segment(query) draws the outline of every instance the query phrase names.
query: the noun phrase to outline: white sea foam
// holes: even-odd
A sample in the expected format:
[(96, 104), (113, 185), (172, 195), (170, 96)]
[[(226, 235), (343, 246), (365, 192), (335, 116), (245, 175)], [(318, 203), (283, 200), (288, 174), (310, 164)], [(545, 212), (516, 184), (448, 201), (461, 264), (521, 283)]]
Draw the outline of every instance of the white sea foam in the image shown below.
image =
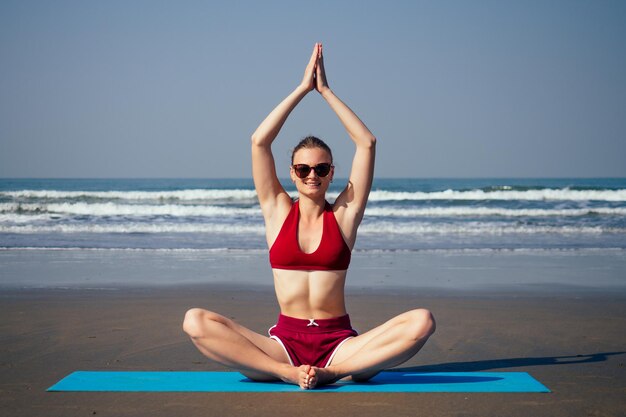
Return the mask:
[(453, 190), (449, 190), (433, 192), (395, 192), (382, 190), (372, 191), (369, 197), (370, 201), (392, 201), (415, 200), (522, 200), (534, 201), (551, 200), (576, 201), (626, 201), (626, 190), (622, 189), (618, 190), (571, 190), (566, 188), (564, 189), (543, 189), (519, 191), (513, 190), (498, 190), (494, 191), (474, 190), (463, 191)]
[(126, 234), (141, 233), (147, 234), (162, 233), (213, 233), (242, 235), (249, 234), (264, 234), (264, 228), (261, 223), (257, 225), (251, 224), (245, 224), (235, 225), (231, 224), (175, 223), (134, 223), (130, 222), (121, 224), (65, 224), (35, 225), (31, 224), (22, 226), (14, 225), (4, 225), (0, 224), (0, 233), (21, 233), (25, 234), (48, 233), (93, 233), (97, 234), (108, 233)]
[[(419, 253), (471, 255), (480, 254), (523, 254), (550, 255), (557, 254), (561, 255), (576, 256), (583, 254), (600, 254), (619, 255), (626, 253), (626, 249), (619, 247), (578, 247), (556, 248), (543, 248), (525, 247), (505, 248), (501, 247), (497, 248), (483, 247), (485, 248), (423, 248), (401, 249), (353, 249), (353, 256), (367, 256), (373, 254), (384, 254), (389, 253), (393, 254), (408, 255)], [(20, 247), (14, 247), (0, 246), (0, 252), (45, 252), (49, 251), (56, 252), (101, 252), (140, 253), (203, 254), (220, 256), (224, 253), (228, 253), (252, 256), (267, 256), (267, 249), (207, 248), (121, 248), (87, 247), (32, 246)]]
[(456, 207), (444, 207), (410, 208), (380, 207), (366, 209), (366, 215), (373, 216), (390, 217), (471, 217), (492, 216), (515, 217), (548, 217), (552, 216), (571, 217), (577, 217), (591, 215), (626, 215), (626, 208), (599, 207), (595, 208), (571, 209), (515, 209), (497, 208), (479, 207), (460, 206)]
[[(247, 217), (261, 217), (261, 211), (259, 206), (245, 208), (208, 205), (184, 205), (168, 204), (158, 205), (138, 204), (90, 203), (79, 202), (79, 203), (24, 204), (12, 203), (0, 203), (0, 221), (8, 221), (23, 222), (47, 219), (52, 215), (120, 216), (134, 217), (157, 216), (186, 217), (219, 217), (224, 218)], [(491, 216), (514, 217), (548, 217), (552, 216), (569, 217), (578, 217), (590, 215), (626, 216), (626, 207), (603, 207), (572, 209), (514, 209), (464, 206), (455, 207), (437, 207), (415, 208), (393, 207), (374, 207), (366, 209), (366, 215), (370, 216), (411, 218), (412, 217), (470, 217)]]
[(4, 213), (0, 212), (0, 224), (4, 223), (23, 224), (37, 222), (46, 221), (51, 220), (52, 216), (48, 214), (32, 214), (27, 216), (20, 214)]
[(139, 201), (142, 200), (171, 200), (194, 201), (231, 200), (245, 200), (256, 199), (256, 193), (254, 190), (238, 189), (220, 190), (222, 189), (186, 189), (188, 190), (164, 191), (69, 191), (47, 190), (32, 190), (6, 191), (0, 192), (0, 196), (23, 199), (76, 199), (87, 198), (112, 200), (110, 199)]
[[(451, 223), (437, 224), (421, 222), (413, 222), (401, 224), (390, 222), (369, 222), (360, 226), (360, 233), (395, 235), (494, 235), (517, 234), (581, 234), (626, 233), (626, 229), (596, 226), (557, 226), (504, 224), (487, 222)], [(0, 233), (22, 233), (26, 234), (43, 233), (119, 233), (123, 234), (142, 233), (148, 234), (157, 233), (215, 233), (236, 235), (255, 234), (264, 234), (264, 228), (262, 222), (255, 224), (160, 223), (143, 223), (130, 222), (119, 224), (88, 224), (4, 225), (0, 224)]]
[(402, 224), (389, 222), (374, 222), (361, 225), (359, 229), (359, 234), (416, 235), (414, 236), (435, 235), (498, 235), (521, 234), (527, 235), (532, 234), (590, 234), (613, 233), (626, 233), (626, 229), (595, 226), (557, 226), (527, 225), (472, 222), (459, 224), (455, 223), (439, 224), (416, 222)]
[[(531, 201), (552, 200), (575, 201), (626, 201), (626, 189), (610, 190), (572, 190), (567, 188), (557, 189), (546, 189), (522, 190), (505, 189), (488, 191), (478, 189), (465, 191), (451, 190), (428, 192), (398, 192), (383, 190), (375, 190), (370, 193), (370, 201), (431, 200), (527, 200)], [(120, 200), (130, 200), (134, 201), (149, 200), (212, 201), (219, 200), (240, 201), (256, 200), (256, 194), (255, 190), (239, 189), (224, 190), (216, 189), (188, 189), (172, 191), (79, 191), (33, 190), (7, 191), (0, 192), (0, 197), (8, 197), (18, 199), (91, 199)], [(337, 197), (338, 193), (328, 193), (329, 200)], [(295, 197), (295, 192), (289, 192)]]
[(7, 203), (0, 204), (0, 213), (6, 214), (10, 213), (25, 214), (38, 214), (42, 213), (99, 216), (164, 216), (187, 217), (199, 216), (206, 217), (229, 217), (252, 216), (261, 216), (260, 207), (244, 208), (204, 205), (178, 205), (170, 204), (158, 205), (136, 204), (96, 203), (80, 203), (27, 204)]

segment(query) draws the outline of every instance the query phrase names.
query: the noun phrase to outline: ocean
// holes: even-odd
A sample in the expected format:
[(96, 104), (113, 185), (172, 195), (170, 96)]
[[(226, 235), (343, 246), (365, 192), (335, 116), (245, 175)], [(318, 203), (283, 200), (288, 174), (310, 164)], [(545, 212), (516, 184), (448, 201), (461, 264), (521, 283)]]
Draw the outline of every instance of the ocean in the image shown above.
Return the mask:
[[(355, 251), (377, 251), (567, 249), (626, 249), (626, 179), (377, 179), (374, 183), (355, 247)], [(227, 249), (266, 249), (263, 220), (252, 182), (248, 179), (0, 179), (0, 249), (158, 249), (162, 250)], [(328, 193), (329, 202), (333, 202), (345, 182), (337, 178)], [(295, 190), (289, 181), (285, 181), (289, 194), (296, 196)]]

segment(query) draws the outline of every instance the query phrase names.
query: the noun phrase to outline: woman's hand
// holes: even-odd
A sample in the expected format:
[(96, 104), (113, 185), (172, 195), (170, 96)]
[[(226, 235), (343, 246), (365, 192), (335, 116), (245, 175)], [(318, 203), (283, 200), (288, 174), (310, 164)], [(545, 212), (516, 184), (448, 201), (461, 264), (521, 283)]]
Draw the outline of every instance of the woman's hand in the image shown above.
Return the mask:
[(306, 92), (309, 92), (315, 88), (316, 88), (315, 82), (316, 66), (318, 59), (318, 57), (321, 52), (321, 44), (315, 43), (312, 54), (309, 62), (306, 67), (302, 81), (300, 87), (306, 90)]
[(316, 63), (315, 88), (320, 94), (324, 93), (325, 91), (330, 89), (327, 81), (323, 61), (322, 44), (315, 44), (320, 46), (318, 46), (318, 51)]

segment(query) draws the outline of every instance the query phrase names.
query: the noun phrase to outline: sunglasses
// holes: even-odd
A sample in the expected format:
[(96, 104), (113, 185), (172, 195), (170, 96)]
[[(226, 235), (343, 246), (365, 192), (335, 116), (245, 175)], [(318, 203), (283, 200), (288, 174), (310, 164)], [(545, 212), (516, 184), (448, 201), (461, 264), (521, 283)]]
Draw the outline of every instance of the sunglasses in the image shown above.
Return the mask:
[(318, 177), (326, 177), (330, 171), (333, 166), (329, 163), (321, 163), (312, 167), (306, 164), (298, 164), (292, 165), (292, 167), (299, 178), (306, 178), (313, 169), (315, 173)]

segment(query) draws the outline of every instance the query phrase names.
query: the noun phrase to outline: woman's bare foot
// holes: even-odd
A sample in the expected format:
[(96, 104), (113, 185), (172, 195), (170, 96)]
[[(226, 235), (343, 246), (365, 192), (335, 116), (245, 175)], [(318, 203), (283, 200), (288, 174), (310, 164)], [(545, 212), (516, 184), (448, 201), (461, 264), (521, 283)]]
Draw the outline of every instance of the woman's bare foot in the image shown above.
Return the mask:
[(309, 372), (311, 367), (308, 365), (302, 365), (298, 367), (292, 366), (286, 363), (281, 373), (281, 379), (285, 382), (297, 385), (304, 389), (310, 389), (310, 379)]
[(307, 384), (308, 382), (309, 389), (315, 388), (317, 385), (318, 381), (317, 374), (314, 368), (309, 366), (308, 372)]
[(311, 367), (308, 373), (309, 379), (309, 389), (312, 389), (316, 387), (325, 385), (330, 384), (335, 382), (339, 379), (338, 375), (329, 368), (325, 368)]

